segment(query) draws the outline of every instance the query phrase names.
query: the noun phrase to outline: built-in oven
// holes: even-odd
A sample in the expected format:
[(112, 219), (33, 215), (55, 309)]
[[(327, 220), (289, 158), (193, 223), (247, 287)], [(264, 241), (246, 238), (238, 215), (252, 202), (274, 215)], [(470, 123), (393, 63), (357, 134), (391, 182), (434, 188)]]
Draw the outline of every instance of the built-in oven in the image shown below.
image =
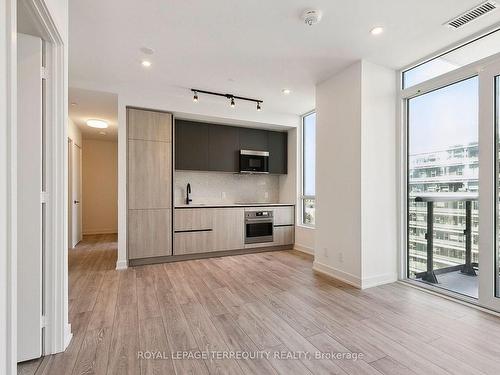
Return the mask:
[(269, 173), (269, 152), (264, 151), (240, 150), (240, 173)]
[(273, 211), (245, 211), (245, 244), (251, 244), (260, 243), (273, 242), (273, 230), (274, 226), (273, 215)]

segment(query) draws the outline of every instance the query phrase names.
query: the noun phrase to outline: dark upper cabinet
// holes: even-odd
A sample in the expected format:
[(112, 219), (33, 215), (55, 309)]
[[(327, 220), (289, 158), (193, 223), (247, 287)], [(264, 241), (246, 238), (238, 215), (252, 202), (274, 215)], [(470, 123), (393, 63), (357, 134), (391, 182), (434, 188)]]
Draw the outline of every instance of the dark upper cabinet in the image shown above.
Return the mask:
[(230, 126), (216, 125), (209, 125), (209, 133), (208, 146), (209, 150), (208, 165), (209, 163), (208, 169), (212, 171), (218, 171), (235, 172), (239, 171), (239, 133), (238, 128)]
[(259, 151), (269, 151), (269, 172), (275, 174), (287, 174), (287, 133), (270, 131), (259, 129), (244, 128), (183, 120), (175, 120), (175, 169), (182, 170), (216, 171), (231, 172), (239, 172), (239, 153), (240, 149)]
[(264, 130), (247, 128), (239, 128), (239, 137), (240, 149), (244, 150), (263, 151), (268, 151), (268, 131)]
[(282, 132), (268, 131), (268, 140), (269, 162), (269, 172), (273, 174), (287, 174), (287, 147), (288, 133)]
[(204, 171), (208, 170), (209, 164), (208, 162), (209, 158), (209, 125), (203, 123), (181, 120), (175, 120), (175, 169), (182, 170), (195, 170)]

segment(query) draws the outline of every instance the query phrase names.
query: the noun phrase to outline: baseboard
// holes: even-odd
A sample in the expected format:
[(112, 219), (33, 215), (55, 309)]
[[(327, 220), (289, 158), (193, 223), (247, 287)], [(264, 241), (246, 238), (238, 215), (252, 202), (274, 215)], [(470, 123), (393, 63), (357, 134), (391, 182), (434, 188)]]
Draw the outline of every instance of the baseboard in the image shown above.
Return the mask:
[(87, 231), (83, 232), (83, 235), (91, 235), (108, 234), (116, 234), (119, 232), (115, 229), (110, 229), (112, 230), (103, 230)]
[(128, 268), (127, 260), (117, 260), (116, 266), (116, 270), (124, 270)]
[(359, 289), (361, 289), (361, 280), (357, 277), (353, 275), (324, 264), (314, 261), (313, 264), (313, 270), (320, 273), (338, 280), (346, 283)]
[(307, 254), (315, 256), (314, 255), (314, 248), (312, 248), (295, 243), (294, 246), (294, 250), (296, 250)]
[(65, 351), (68, 347), (72, 339), (73, 335), (71, 331), (71, 325), (72, 324), (68, 323), (65, 328), (64, 339), (64, 349)]
[(395, 282), (399, 279), (397, 273), (386, 273), (388, 274), (383, 274), (367, 278), (363, 278), (362, 283), (362, 289), (372, 288), (377, 286)]

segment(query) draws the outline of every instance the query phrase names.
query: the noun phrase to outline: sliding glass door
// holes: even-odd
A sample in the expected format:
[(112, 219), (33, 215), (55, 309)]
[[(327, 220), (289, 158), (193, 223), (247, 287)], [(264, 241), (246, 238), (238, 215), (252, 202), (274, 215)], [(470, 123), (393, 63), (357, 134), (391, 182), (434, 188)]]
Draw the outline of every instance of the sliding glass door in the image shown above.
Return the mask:
[(479, 161), (478, 126), (478, 77), (474, 76), (407, 99), (408, 151), (408, 265), (408, 277), (416, 280), (474, 298), (478, 298), (479, 246), (478, 219), (479, 215), (478, 198)]
[(433, 290), (449, 292), (482, 306), (500, 312), (500, 55), (492, 58), (447, 75), (438, 80), (423, 84), (412, 91), (402, 91), (405, 105), (407, 145), (406, 150), (406, 201), (407, 205), (406, 236), (407, 241), (406, 272), (407, 278)]
[(481, 249), (480, 262), (484, 265), (481, 269), (479, 292), (479, 304), (500, 312), (500, 174), (500, 61), (485, 66), (480, 73), (480, 126), (479, 141), (481, 145), (481, 154), (480, 191), (480, 204), (481, 208), (480, 225), (481, 240), (479, 244)]

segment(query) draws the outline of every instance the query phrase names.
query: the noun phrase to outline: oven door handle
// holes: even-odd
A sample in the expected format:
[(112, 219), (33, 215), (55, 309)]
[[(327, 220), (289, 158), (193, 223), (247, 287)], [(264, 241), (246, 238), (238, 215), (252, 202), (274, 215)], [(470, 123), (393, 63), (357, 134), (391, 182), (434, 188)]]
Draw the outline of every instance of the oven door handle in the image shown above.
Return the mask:
[(273, 220), (269, 220), (268, 218), (264, 218), (262, 219), (245, 219), (245, 221), (247, 224), (256, 223), (273, 223)]

